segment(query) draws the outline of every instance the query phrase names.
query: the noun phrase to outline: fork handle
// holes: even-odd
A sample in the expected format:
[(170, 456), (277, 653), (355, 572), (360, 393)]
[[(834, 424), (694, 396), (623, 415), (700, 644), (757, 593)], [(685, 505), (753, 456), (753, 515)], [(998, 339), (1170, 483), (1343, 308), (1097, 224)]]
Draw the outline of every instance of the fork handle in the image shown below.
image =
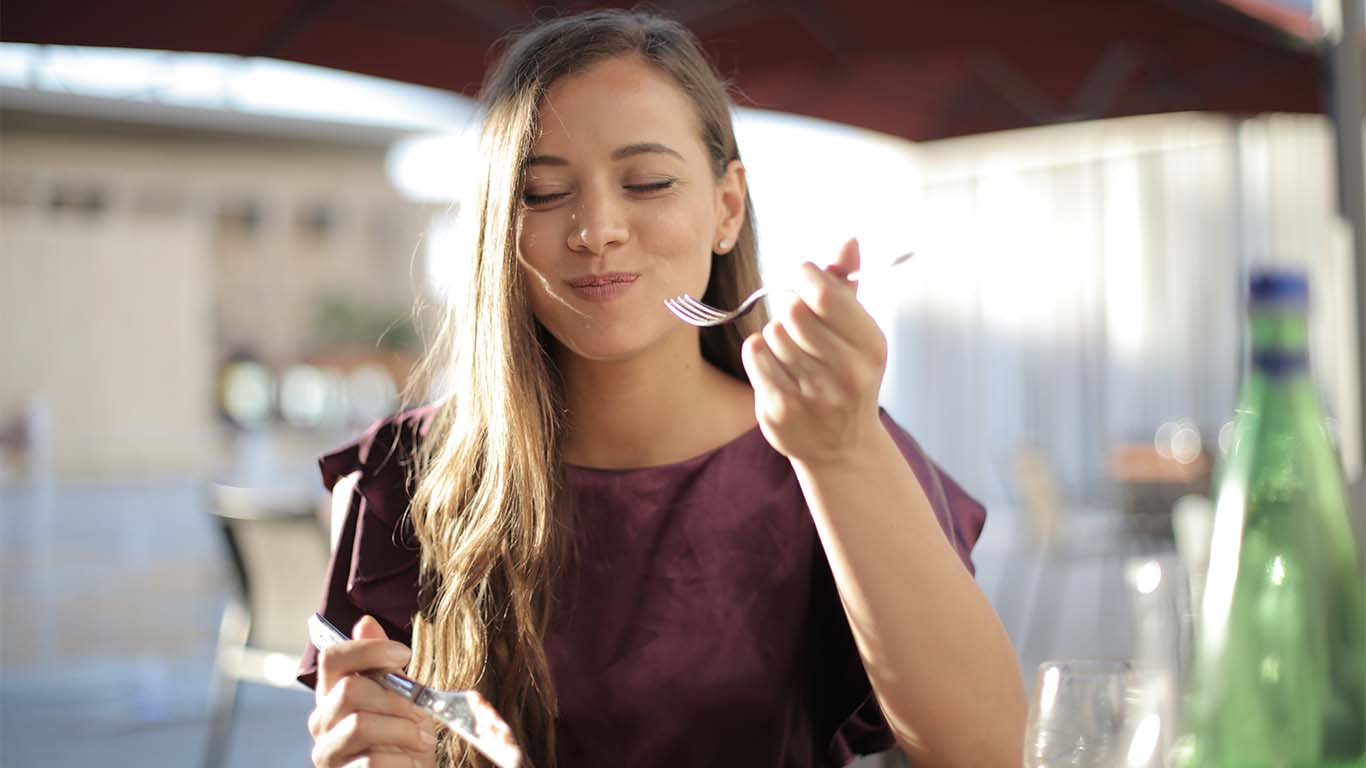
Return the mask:
[(858, 269), (844, 276), (844, 280), (855, 281), (862, 279), (865, 275), (870, 274), (876, 275), (888, 271), (910, 259), (914, 255), (915, 251), (910, 251), (902, 254), (885, 263), (872, 265)]
[[(364, 674), (386, 688), (399, 694), (411, 701), (416, 701), (427, 687), (397, 672), (376, 670)], [(321, 614), (316, 613), (308, 619), (310, 639), (315, 647), (320, 651), (348, 639), (345, 635)]]
[(425, 686), (400, 673), (375, 671), (366, 673), (366, 676), (379, 683), (384, 687), (396, 693), (413, 702), (417, 702), (422, 693), (426, 690)]

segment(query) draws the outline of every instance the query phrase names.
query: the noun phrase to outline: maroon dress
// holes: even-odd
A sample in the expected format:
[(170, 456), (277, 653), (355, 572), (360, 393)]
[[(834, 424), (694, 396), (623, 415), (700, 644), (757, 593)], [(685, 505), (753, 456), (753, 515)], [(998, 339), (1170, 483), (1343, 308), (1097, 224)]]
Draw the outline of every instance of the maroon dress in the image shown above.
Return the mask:
[[(564, 577), (544, 642), (561, 709), (555, 726), (559, 768), (618, 765), (678, 768), (727, 764), (784, 768), (845, 765), (854, 756), (893, 748), (894, 740), (868, 682), (808, 509), (790, 462), (771, 447), (757, 427), (714, 450), (672, 465), (614, 471), (568, 466), (566, 477), (576, 505), (577, 561)], [(324, 585), (321, 611), (346, 631), (367, 612), (378, 620), (390, 637), (410, 643), (419, 568), (418, 546), (405, 513), (410, 496), (404, 484), (411, 454), (434, 412), (430, 406), (378, 423), (358, 440), (319, 460), (327, 488), (359, 469), (360, 480)], [(986, 512), (926, 456), (910, 436), (884, 412), (881, 417), (927, 493), (941, 525), (967, 568)], [(316, 650), (307, 647), (298, 678), (311, 687), (315, 682)]]

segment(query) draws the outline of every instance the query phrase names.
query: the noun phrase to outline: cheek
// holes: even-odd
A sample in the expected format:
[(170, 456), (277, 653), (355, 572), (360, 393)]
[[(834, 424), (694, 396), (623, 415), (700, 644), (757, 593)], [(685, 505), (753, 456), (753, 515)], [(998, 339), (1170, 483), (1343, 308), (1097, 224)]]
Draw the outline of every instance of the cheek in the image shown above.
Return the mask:
[(711, 264), (711, 237), (712, 224), (705, 211), (695, 207), (678, 207), (654, 212), (638, 229), (646, 252), (662, 255), (666, 262), (663, 266), (680, 285), (680, 292), (686, 291), (698, 296), (707, 283)]
[(520, 222), (517, 237), (517, 250), (520, 258), (524, 263), (543, 269), (547, 264), (547, 259), (549, 255), (548, 248), (553, 242), (549, 232), (549, 228), (543, 217), (527, 217)]

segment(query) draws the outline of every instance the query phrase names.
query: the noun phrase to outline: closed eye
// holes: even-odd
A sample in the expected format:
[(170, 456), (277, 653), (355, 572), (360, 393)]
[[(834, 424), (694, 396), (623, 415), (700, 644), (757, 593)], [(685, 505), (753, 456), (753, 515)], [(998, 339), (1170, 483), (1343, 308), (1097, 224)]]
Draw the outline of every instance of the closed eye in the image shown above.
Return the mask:
[(534, 207), (551, 203), (561, 199), (567, 196), (568, 192), (554, 192), (556, 193), (541, 194), (523, 193), (523, 202), (528, 206)]
[(671, 179), (661, 180), (661, 181), (646, 183), (624, 185), (627, 190), (637, 193), (647, 193), (664, 191), (672, 188), (675, 184), (677, 180)]

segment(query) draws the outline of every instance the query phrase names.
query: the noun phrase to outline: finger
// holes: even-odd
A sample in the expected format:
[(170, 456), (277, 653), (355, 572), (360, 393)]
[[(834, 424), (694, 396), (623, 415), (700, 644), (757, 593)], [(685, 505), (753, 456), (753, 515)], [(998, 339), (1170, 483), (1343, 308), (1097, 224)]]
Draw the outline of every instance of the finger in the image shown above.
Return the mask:
[(314, 749), (315, 763), (320, 755), (324, 764), (339, 765), (361, 756), (375, 756), (380, 753), (406, 752), (412, 755), (428, 754), (435, 749), (435, 729), (407, 719), (365, 712), (351, 714), (316, 740)]
[(381, 754), (365, 756), (346, 763), (344, 768), (415, 768), (421, 764), (411, 756), (403, 754)]
[[(379, 755), (365, 760), (355, 765), (355, 768), (418, 768), (423, 765), (431, 764), (431, 761), (423, 761), (411, 756), (396, 755)], [(346, 768), (354, 768), (351, 764)]]
[(317, 700), (321, 700), (339, 680), (348, 675), (364, 671), (388, 669), (402, 670), (412, 655), (409, 649), (402, 643), (385, 639), (382, 628), (372, 619), (368, 619), (373, 628), (363, 618), (354, 632), (362, 638), (342, 642), (321, 651), (318, 657), (318, 681), (315, 689)]
[(834, 368), (847, 364), (855, 349), (846, 341), (840, 337), (799, 298), (795, 298), (776, 315), (790, 338), (800, 349), (826, 366)]
[(841, 279), (859, 269), (861, 261), (861, 251), (856, 238), (852, 238), (843, 244), (835, 260), (827, 266), (825, 271)]
[(754, 333), (747, 338), (742, 347), (742, 363), (757, 391), (766, 386), (781, 391), (795, 394), (800, 392), (796, 382), (769, 350), (761, 333)]
[(344, 766), (344, 768), (411, 768), (434, 763), (434, 755), (430, 758), (416, 756), (401, 750), (377, 749), (373, 752), (342, 758), (335, 761), (320, 759), (315, 752), (314, 763), (318, 766)]
[(361, 672), (384, 670), (402, 670), (412, 654), (403, 644), (394, 641), (373, 639), (346, 641), (326, 649), (319, 653), (318, 682), (315, 692), (319, 701), (344, 677)]
[(342, 679), (315, 708), (317, 715), (316, 730), (320, 733), (331, 729), (354, 712), (365, 712), (408, 719), (419, 723), (427, 719), (426, 715), (411, 702), (395, 692), (386, 689), (374, 680), (359, 674), (353, 674)]
[(363, 616), (353, 627), (352, 634), (352, 639), (387, 639), (387, 635), (383, 628), (375, 618), (367, 614)]
[(782, 321), (769, 321), (761, 330), (765, 343), (768, 348), (799, 385), (804, 377), (820, 374), (825, 367), (823, 362), (814, 358), (800, 347), (793, 339)]
[(312, 758), (315, 766), (330, 768), (334, 766), (344, 766), (344, 768), (412, 768), (434, 761), (434, 756), (430, 759), (425, 759), (397, 749), (377, 748), (371, 752), (347, 757), (333, 758), (320, 756), (316, 747)]
[(801, 301), (838, 336), (856, 348), (861, 348), (876, 329), (876, 323), (858, 301), (855, 293), (848, 283), (808, 262), (801, 265), (797, 271), (794, 288)]

